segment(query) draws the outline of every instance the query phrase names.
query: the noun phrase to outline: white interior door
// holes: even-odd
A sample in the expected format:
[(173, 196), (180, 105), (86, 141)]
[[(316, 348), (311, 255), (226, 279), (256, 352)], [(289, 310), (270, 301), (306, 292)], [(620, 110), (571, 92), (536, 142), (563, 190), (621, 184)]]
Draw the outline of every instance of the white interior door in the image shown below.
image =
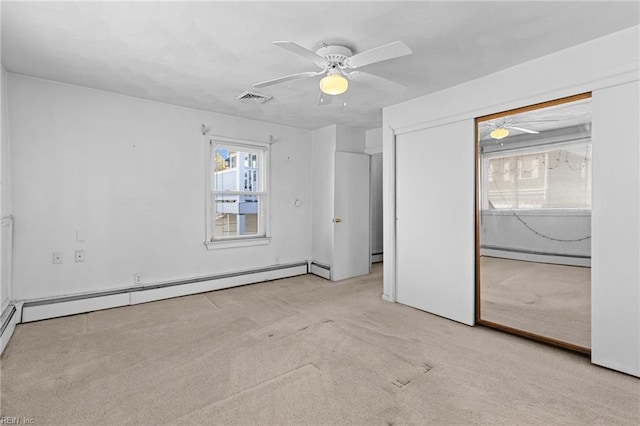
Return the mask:
[(470, 325), (474, 324), (475, 311), (474, 226), (474, 124), (472, 120), (444, 125), (398, 136), (396, 142), (396, 296), (398, 302), (432, 313)]
[(336, 281), (370, 273), (370, 226), (370, 221), (369, 156), (363, 154), (336, 152), (335, 157), (334, 222), (334, 241), (332, 271), (332, 280)]

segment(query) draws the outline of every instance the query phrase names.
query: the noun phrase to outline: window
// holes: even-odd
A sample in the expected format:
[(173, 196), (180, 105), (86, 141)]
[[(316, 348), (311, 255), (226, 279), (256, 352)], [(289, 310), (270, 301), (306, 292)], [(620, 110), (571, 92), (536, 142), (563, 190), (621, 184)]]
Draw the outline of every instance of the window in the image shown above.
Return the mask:
[(207, 247), (259, 244), (268, 242), (267, 226), (268, 182), (267, 178), (268, 162), (268, 145), (242, 141), (220, 140), (215, 139), (210, 141), (210, 169), (207, 210)]
[(485, 191), (483, 195), (485, 199), (485, 209), (591, 209), (591, 143), (589, 139), (574, 142), (555, 144), (494, 152), (481, 156), (487, 171)]

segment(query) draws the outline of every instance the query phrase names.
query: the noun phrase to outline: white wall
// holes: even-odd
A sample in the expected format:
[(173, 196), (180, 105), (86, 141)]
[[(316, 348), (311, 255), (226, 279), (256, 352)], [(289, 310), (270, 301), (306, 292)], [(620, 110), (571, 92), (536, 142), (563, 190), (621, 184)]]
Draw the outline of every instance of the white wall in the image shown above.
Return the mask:
[(356, 153), (365, 153), (366, 133), (364, 129), (356, 127), (352, 127), (340, 125), (335, 125), (336, 137), (336, 151)]
[[(595, 91), (638, 80), (640, 57), (640, 27), (636, 26), (463, 84), (385, 109), (383, 114), (384, 190), (385, 245), (384, 300), (395, 300), (395, 264), (388, 261), (394, 258), (396, 242), (395, 227), (395, 147), (397, 136), (419, 130), (469, 120), (476, 117), (588, 91)], [(600, 307), (599, 315), (610, 319), (598, 325), (599, 318), (594, 318), (594, 331), (603, 325), (610, 334), (608, 341), (592, 338), (592, 355), (594, 362), (640, 376), (636, 361), (640, 358), (640, 348), (637, 343), (640, 332), (640, 323), (634, 320), (640, 309), (640, 301), (637, 296), (618, 308), (625, 312), (612, 312), (613, 306), (607, 304)], [(609, 216), (592, 216), (593, 235), (592, 250), (595, 271), (597, 253), (626, 251), (635, 261), (631, 263), (615, 263), (623, 269), (616, 271), (606, 269), (607, 277), (593, 273), (592, 288), (595, 294), (612, 291), (618, 294), (632, 294), (638, 287), (637, 273), (639, 253), (632, 241), (637, 237), (638, 215), (634, 216), (633, 223), (624, 223), (620, 217), (614, 228), (626, 226), (634, 236), (615, 245), (609, 239), (598, 239), (597, 231), (603, 232), (610, 227)], [(597, 134), (593, 134), (594, 149), (593, 204), (599, 204), (595, 188), (600, 187), (599, 194), (614, 188), (609, 188), (611, 181), (596, 171), (597, 154), (607, 158), (610, 152), (623, 157), (617, 143), (601, 143), (598, 154), (595, 149)], [(638, 175), (628, 170), (627, 176), (629, 191), (625, 192), (631, 205), (639, 199)], [(628, 139), (638, 127), (638, 114), (618, 124), (618, 130)], [(474, 199), (473, 182), (466, 186), (449, 189), (464, 193), (470, 199)], [(468, 136), (468, 151), (474, 151), (474, 132), (470, 130)], [(439, 202), (439, 208), (458, 208), (442, 198)], [(624, 277), (614, 290), (606, 288), (611, 281), (616, 281), (617, 277)], [(608, 121), (594, 112), (593, 117), (594, 130), (598, 125), (598, 120)], [(638, 94), (626, 86), (625, 96), (637, 98)], [(468, 307), (468, 295), (464, 294), (459, 302)], [(426, 238), (423, 244), (432, 245), (439, 243)], [(634, 161), (638, 160), (637, 150), (630, 154)], [(470, 288), (475, 285), (472, 279), (467, 284)], [(468, 223), (458, 223), (462, 228)], [(397, 168), (406, 166), (398, 163)]]
[(381, 154), (382, 152), (383, 132), (381, 127), (376, 129), (371, 129), (366, 132), (365, 153), (370, 154)]
[(312, 203), (313, 207), (311, 232), (312, 238), (311, 259), (316, 262), (330, 266), (333, 260), (333, 225), (332, 220), (334, 212), (334, 181), (335, 167), (334, 156), (336, 149), (336, 126), (334, 125), (313, 131), (311, 136), (312, 144), (311, 156), (312, 162), (311, 172), (312, 176)]
[(11, 213), (10, 204), (11, 199), (10, 172), (10, 152), (9, 147), (8, 124), (7, 91), (7, 73), (3, 66), (0, 70), (0, 92), (1, 96), (0, 101), (1, 130), (0, 135), (2, 143), (0, 154), (0, 179), (1, 187), (0, 210), (2, 217), (6, 216)]
[(0, 71), (0, 116), (1, 120), (0, 129), (0, 216), (2, 219), (0, 226), (0, 311), (1, 313), (10, 301), (11, 282), (11, 244), (12, 222), (10, 217), (11, 213), (10, 152), (9, 148), (8, 125), (7, 90), (7, 74), (5, 69), (1, 66)]
[[(508, 258), (583, 266), (590, 266), (591, 246), (591, 238), (578, 241), (559, 241), (543, 238), (525, 227), (511, 211), (485, 210), (481, 212), (480, 225), (480, 240), (482, 248), (481, 254), (504, 256)], [(570, 212), (568, 211), (560, 212), (536, 210), (518, 212), (518, 216), (537, 232), (554, 238), (570, 240), (591, 236), (591, 215), (589, 211)], [(549, 254), (542, 257), (533, 254), (516, 251), (528, 251)], [(485, 253), (485, 248), (491, 248), (492, 254)], [(505, 252), (494, 252), (504, 248)]]
[[(15, 217), (14, 285), (15, 299), (33, 299), (133, 286), (134, 273), (141, 273), (145, 284), (256, 268), (276, 264), (307, 260), (310, 254), (311, 200), (311, 136), (309, 131), (280, 126), (154, 102), (92, 89), (27, 77), (9, 73), (9, 97), (13, 200), (13, 213)], [(267, 245), (207, 251), (205, 247), (205, 169), (208, 141), (201, 133), (201, 124), (205, 124), (210, 134), (268, 142), (271, 134), (277, 140), (271, 151), (271, 242)], [(64, 251), (64, 264), (52, 265), (53, 251)], [(85, 263), (74, 263), (73, 252), (79, 249), (86, 251)], [(76, 241), (77, 231), (85, 235), (86, 242)], [(301, 199), (302, 207), (295, 207), (294, 199)]]

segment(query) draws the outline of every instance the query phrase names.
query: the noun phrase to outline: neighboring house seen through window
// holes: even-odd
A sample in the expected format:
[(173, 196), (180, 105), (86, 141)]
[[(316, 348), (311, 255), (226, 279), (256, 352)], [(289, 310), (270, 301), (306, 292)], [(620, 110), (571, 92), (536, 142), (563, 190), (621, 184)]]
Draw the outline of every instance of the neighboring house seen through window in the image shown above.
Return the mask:
[(499, 210), (579, 209), (591, 210), (591, 144), (589, 139), (577, 142), (558, 144), (532, 148), (507, 150), (482, 156), (488, 174), (483, 193), (484, 209)]
[(207, 220), (208, 238), (209, 243), (238, 241), (261, 238), (266, 240), (267, 234), (267, 177), (268, 145), (237, 143), (220, 140), (211, 140), (211, 150), (210, 185)]

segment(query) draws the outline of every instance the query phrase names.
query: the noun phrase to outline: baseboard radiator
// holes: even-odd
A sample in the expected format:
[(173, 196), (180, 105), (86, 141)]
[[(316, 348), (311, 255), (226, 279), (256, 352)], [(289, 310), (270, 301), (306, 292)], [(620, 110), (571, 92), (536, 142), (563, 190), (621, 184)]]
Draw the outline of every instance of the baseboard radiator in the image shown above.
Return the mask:
[(11, 337), (18, 321), (17, 309), (13, 304), (9, 304), (2, 313), (0, 317), (0, 354), (3, 352)]
[(493, 246), (486, 246), (482, 245), (480, 249), (480, 256), (486, 256), (517, 260), (575, 266), (591, 267), (591, 256), (578, 254), (556, 253), (546, 252), (516, 248), (512, 248)]
[(309, 274), (309, 265), (307, 261), (296, 263), (280, 264), (262, 268), (174, 281), (150, 284), (113, 290), (34, 300), (23, 301), (19, 322), (28, 322), (88, 312), (116, 307), (139, 304), (152, 301), (206, 292), (300, 275)]
[(319, 276), (328, 280), (331, 280), (331, 274), (332, 270), (331, 266), (314, 261), (310, 261), (309, 273)]

